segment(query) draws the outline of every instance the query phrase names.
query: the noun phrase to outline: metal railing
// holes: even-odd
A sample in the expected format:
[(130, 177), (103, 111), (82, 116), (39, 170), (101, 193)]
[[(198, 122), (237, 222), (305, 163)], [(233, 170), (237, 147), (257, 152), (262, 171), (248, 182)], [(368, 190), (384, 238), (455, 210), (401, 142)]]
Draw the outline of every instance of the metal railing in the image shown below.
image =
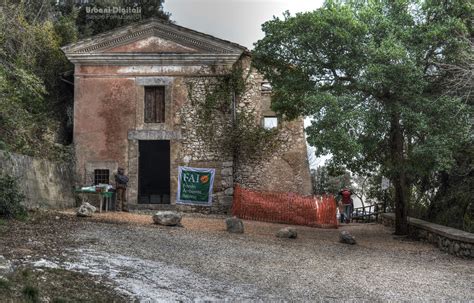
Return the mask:
[(384, 202), (379, 202), (381, 203), (377, 203), (361, 207), (355, 208), (353, 209), (352, 216), (352, 221), (369, 223), (372, 222), (377, 222), (380, 214), (385, 213), (387, 209), (386, 203)]

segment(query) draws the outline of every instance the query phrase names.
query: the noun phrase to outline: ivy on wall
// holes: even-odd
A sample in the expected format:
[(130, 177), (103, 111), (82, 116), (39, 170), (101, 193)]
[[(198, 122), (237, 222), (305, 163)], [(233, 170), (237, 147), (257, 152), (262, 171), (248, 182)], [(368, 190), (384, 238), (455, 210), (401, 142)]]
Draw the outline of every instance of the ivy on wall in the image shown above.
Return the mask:
[(197, 135), (213, 149), (218, 150), (234, 158), (239, 157), (251, 160), (261, 160), (270, 155), (279, 145), (277, 136), (278, 132), (276, 129), (267, 130), (261, 126), (253, 110), (245, 109), (238, 112), (236, 109), (238, 101), (248, 89), (248, 80), (250, 72), (245, 76), (243, 69), (240, 65), (235, 65), (229, 74), (217, 77), (209, 82), (205, 87), (205, 97), (200, 99), (193, 94), (194, 82), (188, 82), (188, 96), (192, 105), (196, 106), (198, 122), (196, 128)]

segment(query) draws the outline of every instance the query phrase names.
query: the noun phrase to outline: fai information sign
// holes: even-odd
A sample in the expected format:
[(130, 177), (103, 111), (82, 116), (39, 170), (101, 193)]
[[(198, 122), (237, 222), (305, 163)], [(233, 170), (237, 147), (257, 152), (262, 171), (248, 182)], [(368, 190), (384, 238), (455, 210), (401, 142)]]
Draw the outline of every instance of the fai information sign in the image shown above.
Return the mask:
[(186, 204), (210, 206), (212, 203), (212, 195), (215, 169), (197, 168), (179, 166), (178, 182), (177, 203), (180, 204)]

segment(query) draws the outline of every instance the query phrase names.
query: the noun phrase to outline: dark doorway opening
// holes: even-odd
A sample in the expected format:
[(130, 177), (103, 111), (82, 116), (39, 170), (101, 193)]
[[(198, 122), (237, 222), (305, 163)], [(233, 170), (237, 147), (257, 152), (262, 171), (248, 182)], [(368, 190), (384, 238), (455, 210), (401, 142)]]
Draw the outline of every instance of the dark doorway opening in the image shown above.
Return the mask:
[(144, 204), (170, 204), (170, 140), (156, 140), (150, 141), (139, 141), (139, 197), (138, 202)]

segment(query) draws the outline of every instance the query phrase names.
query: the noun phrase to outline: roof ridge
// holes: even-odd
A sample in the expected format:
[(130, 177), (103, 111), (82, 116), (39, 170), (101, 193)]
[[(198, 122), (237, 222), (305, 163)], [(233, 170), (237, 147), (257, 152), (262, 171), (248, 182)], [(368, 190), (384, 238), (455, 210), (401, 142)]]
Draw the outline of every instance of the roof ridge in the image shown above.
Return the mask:
[(152, 17), (150, 18), (144, 19), (137, 22), (126, 25), (88, 37), (62, 47), (61, 49), (65, 52), (69, 51), (82, 45), (84, 49), (92, 47), (94, 41), (104, 39), (117, 33), (121, 33), (124, 34), (138, 27), (145, 27), (148, 25), (153, 25), (154, 23), (158, 23), (167, 26), (176, 30), (186, 32), (215, 42), (216, 43), (232, 46), (233, 47), (239, 49), (244, 52), (250, 52), (247, 48), (239, 44), (226, 40), (179, 25), (171, 21), (156, 17)]

